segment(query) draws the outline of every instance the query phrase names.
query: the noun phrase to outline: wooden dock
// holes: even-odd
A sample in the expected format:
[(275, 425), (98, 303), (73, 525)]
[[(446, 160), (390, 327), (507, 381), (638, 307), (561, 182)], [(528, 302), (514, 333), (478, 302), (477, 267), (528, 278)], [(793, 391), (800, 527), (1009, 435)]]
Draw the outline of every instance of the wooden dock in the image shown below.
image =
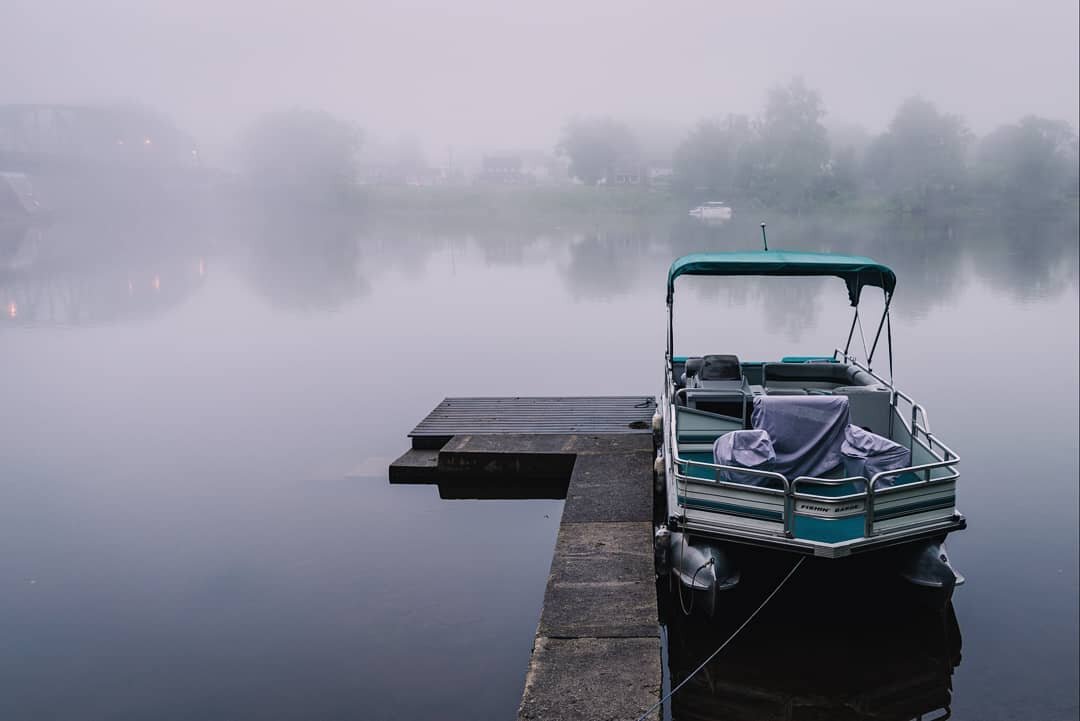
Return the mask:
[(446, 399), (410, 433), (414, 446), (390, 467), (391, 483), (436, 483), (454, 490), (463, 478), (473, 490), (490, 479), (494, 498), (535, 485), (550, 489), (552, 482), (565, 483), (566, 498), (518, 716), (519, 721), (546, 719), (593, 721), (635, 719), (659, 698), (662, 683), (661, 652), (652, 544), (653, 462), (655, 452), (649, 425), (656, 401), (648, 396), (609, 398), (528, 398)]
[(409, 433), (414, 448), (440, 448), (454, 435), (555, 434), (619, 434), (637, 431), (647, 431), (656, 405), (653, 396), (616, 396), (612, 397), (514, 397), (446, 398)]

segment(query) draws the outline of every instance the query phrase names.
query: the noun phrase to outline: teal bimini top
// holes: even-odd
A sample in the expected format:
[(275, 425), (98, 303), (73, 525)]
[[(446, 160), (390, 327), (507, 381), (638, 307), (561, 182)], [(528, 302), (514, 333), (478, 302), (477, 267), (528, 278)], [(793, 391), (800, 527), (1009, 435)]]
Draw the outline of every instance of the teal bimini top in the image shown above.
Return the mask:
[(880, 287), (888, 295), (893, 294), (897, 278), (890, 268), (866, 257), (834, 254), (782, 251), (750, 251), (745, 252), (720, 252), (698, 253), (682, 256), (674, 261), (669, 271), (667, 285), (667, 302), (672, 302), (675, 279), (683, 275), (736, 276), (835, 276), (843, 279), (847, 285), (852, 306), (858, 304), (862, 286)]

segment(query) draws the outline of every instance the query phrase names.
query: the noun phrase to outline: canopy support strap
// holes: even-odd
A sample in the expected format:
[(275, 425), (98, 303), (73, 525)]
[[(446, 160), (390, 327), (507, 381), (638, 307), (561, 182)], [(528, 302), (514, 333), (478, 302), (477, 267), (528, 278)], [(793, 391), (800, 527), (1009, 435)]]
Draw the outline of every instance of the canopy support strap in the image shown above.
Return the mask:
[(874, 340), (867, 359), (867, 365), (870, 366), (874, 354), (880, 338), (882, 330), (889, 315), (889, 306), (891, 302), (891, 295), (887, 295), (885, 303), (884, 310), (875, 335)]
[[(858, 324), (858, 328), (860, 336), (860, 340), (863, 348), (864, 358), (868, 358), (871, 354), (871, 352), (867, 347), (865, 334), (862, 322), (861, 321), (861, 317), (859, 317)], [(867, 369), (871, 368), (869, 361), (867, 359)]]

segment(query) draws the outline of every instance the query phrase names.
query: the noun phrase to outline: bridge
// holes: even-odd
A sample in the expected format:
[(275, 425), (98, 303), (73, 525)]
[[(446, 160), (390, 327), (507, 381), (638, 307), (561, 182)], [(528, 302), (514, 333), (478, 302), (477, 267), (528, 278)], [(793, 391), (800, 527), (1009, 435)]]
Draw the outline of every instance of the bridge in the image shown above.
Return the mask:
[(194, 141), (162, 113), (140, 106), (89, 106), (34, 104), (0, 104), (0, 170), (34, 173), (76, 166), (191, 167), (199, 165), (199, 153)]

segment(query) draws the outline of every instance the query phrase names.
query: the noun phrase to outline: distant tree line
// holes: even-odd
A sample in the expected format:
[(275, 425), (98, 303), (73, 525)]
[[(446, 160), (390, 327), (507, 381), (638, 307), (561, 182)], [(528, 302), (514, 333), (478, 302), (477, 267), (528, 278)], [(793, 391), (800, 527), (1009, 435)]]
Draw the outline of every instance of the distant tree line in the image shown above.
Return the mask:
[[(700, 120), (659, 165), (671, 165), (670, 191), (688, 201), (719, 200), (792, 212), (831, 205), (868, 207), (914, 214), (934, 215), (978, 206), (1023, 211), (1040, 211), (1076, 205), (1080, 187), (1077, 133), (1068, 124), (1030, 115), (977, 139), (958, 116), (946, 113), (922, 98), (911, 98), (900, 104), (887, 128), (880, 135), (830, 133), (823, 121), (827, 112), (820, 94), (797, 79), (769, 91), (762, 111), (756, 117), (734, 114)], [(240, 162), (254, 190), (279, 200), (314, 205), (349, 205), (354, 197), (363, 133), (355, 126), (322, 111), (294, 109), (263, 114), (240, 138)], [(569, 160), (569, 175), (588, 185), (645, 182), (643, 146), (627, 124), (607, 117), (576, 118), (565, 125), (555, 151)]]
[[(700, 120), (675, 149), (671, 159), (673, 192), (689, 198), (729, 200), (795, 212), (828, 204), (863, 203), (908, 213), (932, 214), (975, 204), (1002, 205), (1025, 211), (1045, 210), (1076, 202), (1080, 185), (1077, 135), (1068, 124), (1031, 115), (976, 139), (959, 117), (940, 111), (933, 103), (917, 97), (902, 102), (885, 132), (863, 144), (833, 142), (824, 123), (825, 107), (819, 94), (798, 79), (769, 91), (763, 111), (755, 118), (735, 114)], [(641, 163), (634, 135), (625, 124), (606, 119), (576, 119), (565, 126), (556, 150), (570, 159), (570, 173), (586, 184), (605, 182), (616, 166)]]
[(238, 149), (241, 168), (259, 195), (289, 205), (328, 206), (343, 205), (349, 201), (357, 179), (357, 156), (363, 136), (357, 127), (326, 112), (295, 108), (262, 114), (242, 135)]

